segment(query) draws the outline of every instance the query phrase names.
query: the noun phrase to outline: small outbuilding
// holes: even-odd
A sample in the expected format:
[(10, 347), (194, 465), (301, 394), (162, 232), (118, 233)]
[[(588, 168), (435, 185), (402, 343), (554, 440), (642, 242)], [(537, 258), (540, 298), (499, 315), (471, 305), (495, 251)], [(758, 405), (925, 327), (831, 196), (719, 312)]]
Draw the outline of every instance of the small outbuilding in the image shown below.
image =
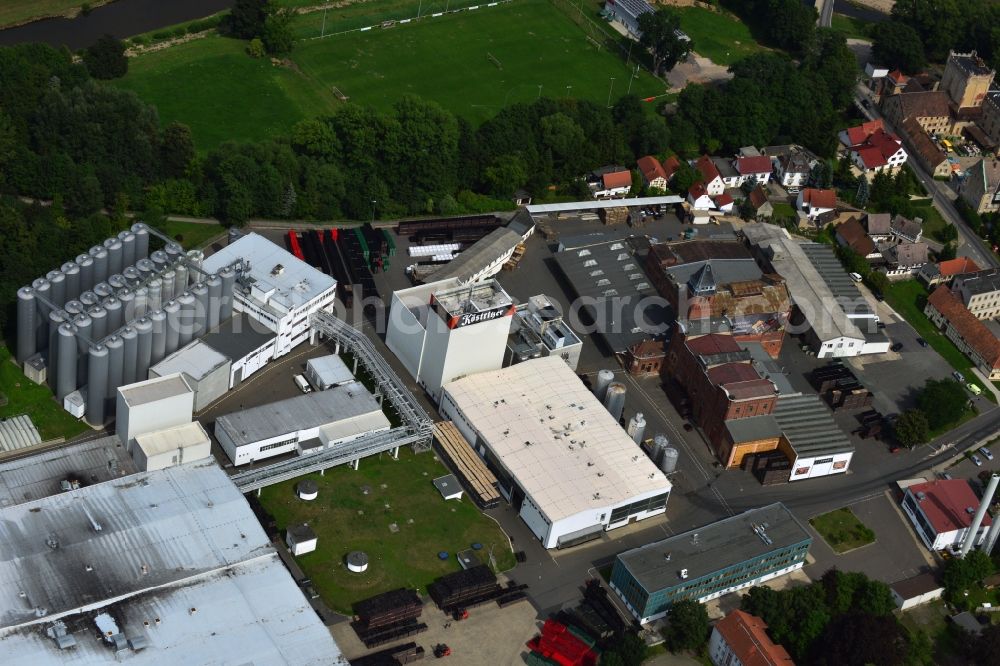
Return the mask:
[(296, 494), (300, 499), (308, 501), (315, 500), (318, 495), (318, 485), (316, 481), (309, 479), (304, 479), (296, 485)]
[(434, 479), (433, 483), (445, 500), (457, 499), (461, 499), (464, 492), (455, 475), (451, 474)]
[(353, 381), (354, 377), (351, 371), (338, 355), (328, 355), (308, 360), (306, 364), (306, 379), (320, 391)]
[(944, 592), (944, 588), (931, 573), (925, 573), (899, 581), (890, 585), (892, 595), (899, 609), (904, 610), (941, 598)]
[(286, 542), (293, 556), (298, 556), (315, 551), (317, 546), (317, 536), (313, 529), (304, 523), (288, 527), (286, 534)]

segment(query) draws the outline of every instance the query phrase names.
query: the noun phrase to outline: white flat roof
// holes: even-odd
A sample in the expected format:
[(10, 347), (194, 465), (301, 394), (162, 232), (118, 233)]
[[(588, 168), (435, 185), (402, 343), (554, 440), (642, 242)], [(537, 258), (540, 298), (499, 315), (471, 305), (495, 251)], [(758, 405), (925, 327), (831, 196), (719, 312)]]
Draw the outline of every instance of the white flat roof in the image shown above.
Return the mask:
[(311, 370), (319, 378), (326, 383), (332, 386), (352, 381), (354, 377), (351, 371), (340, 357), (334, 354), (310, 359), (306, 362), (307, 370)]
[(245, 259), (250, 265), (248, 276), (261, 285), (267, 285), (274, 288), (274, 293), (268, 298), (288, 310), (300, 307), (336, 285), (335, 279), (321, 272), (269, 240), (255, 233), (248, 233), (233, 243), (206, 258), (203, 263), (203, 270), (213, 274), (238, 259)]
[(128, 405), (132, 407), (169, 398), (178, 395), (188, 394), (194, 392), (180, 373), (176, 373), (150, 379), (119, 387), (118, 391), (123, 397)]
[(210, 439), (203, 427), (198, 421), (189, 423), (153, 432), (137, 435), (134, 441), (143, 451), (149, 457), (187, 447), (202, 444), (210, 444)]
[(662, 196), (581, 201), (547, 204), (535, 204), (526, 206), (527, 211), (533, 215), (545, 213), (598, 209), (617, 207), (630, 207), (652, 205), (670, 205), (680, 203), (684, 200), (680, 197), (673, 195)]
[(229, 361), (229, 359), (199, 339), (174, 352), (149, 369), (159, 376), (164, 376), (179, 373), (183, 373), (194, 380), (198, 381)]
[(520, 363), (500, 370), (473, 374), (445, 385), (444, 390), (488, 446), (551, 522), (591, 509), (599, 509), (625, 503), (636, 497), (670, 490), (671, 484), (559, 356), (549, 356)]

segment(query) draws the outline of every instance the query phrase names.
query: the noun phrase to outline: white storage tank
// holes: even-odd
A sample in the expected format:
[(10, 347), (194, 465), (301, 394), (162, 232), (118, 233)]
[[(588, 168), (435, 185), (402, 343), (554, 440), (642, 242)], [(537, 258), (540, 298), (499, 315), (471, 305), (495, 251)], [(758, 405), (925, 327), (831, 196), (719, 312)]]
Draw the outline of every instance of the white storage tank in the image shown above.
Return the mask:
[(644, 416), (641, 412), (634, 414), (629, 421), (627, 428), (627, 432), (632, 439), (637, 444), (641, 444), (643, 439), (646, 423)]
[(614, 380), (614, 373), (612, 370), (604, 369), (598, 372), (594, 391), (595, 396), (602, 402), (604, 401), (608, 387)]
[(625, 402), (626, 387), (623, 383), (617, 382), (613, 382), (608, 385), (604, 401), (604, 405), (615, 420), (620, 421), (623, 413)]
[(669, 474), (675, 471), (680, 452), (675, 448), (669, 446), (663, 449), (661, 461), (659, 463), (661, 471), (665, 474)]
[(315, 500), (318, 496), (318, 484), (313, 480), (309, 479), (305, 479), (296, 484), (296, 494), (298, 498), (307, 501)]

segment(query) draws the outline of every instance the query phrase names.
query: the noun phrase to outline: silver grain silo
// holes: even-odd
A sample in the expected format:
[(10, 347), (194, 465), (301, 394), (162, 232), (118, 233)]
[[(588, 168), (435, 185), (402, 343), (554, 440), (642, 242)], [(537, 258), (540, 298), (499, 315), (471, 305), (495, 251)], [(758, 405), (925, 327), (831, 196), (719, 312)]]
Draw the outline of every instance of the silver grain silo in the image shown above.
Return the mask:
[(123, 255), (122, 242), (117, 238), (113, 237), (105, 240), (104, 245), (108, 252), (108, 269), (109, 275), (120, 273), (126, 265), (123, 261)]
[(137, 347), (136, 373), (137, 381), (143, 381), (148, 379), (152, 356), (152, 342), (153, 328), (151, 320), (147, 317), (143, 317), (135, 322), (134, 327), (136, 331), (138, 340)]
[(172, 269), (167, 269), (161, 273), (162, 288), (161, 289), (161, 308), (163, 303), (173, 300), (176, 295), (174, 289), (176, 278), (176, 272)]
[(220, 323), (220, 311), (222, 292), (222, 280), (217, 274), (211, 274), (206, 282), (208, 290), (208, 298), (207, 329), (214, 330)]
[(162, 279), (155, 277), (147, 282), (148, 298), (148, 310), (151, 311), (160, 309), (163, 303), (162, 294)]
[(156, 267), (156, 271), (162, 271), (167, 265), (169, 261), (168, 255), (162, 250), (156, 250), (149, 255), (149, 257)]
[(642, 444), (646, 423), (643, 413), (637, 413), (629, 420), (627, 430), (628, 434), (636, 444)]
[(150, 361), (151, 366), (156, 364), (166, 356), (166, 313), (162, 310), (155, 310), (149, 316), (152, 326), (151, 360)]
[(175, 299), (165, 304), (163, 309), (166, 316), (165, 341), (165, 354), (168, 355), (179, 349), (179, 335), (181, 324), (180, 305)]
[(137, 382), (137, 363), (138, 339), (136, 329), (132, 326), (125, 326), (121, 331), (120, 336), (122, 339), (124, 348), (122, 384), (127, 385)]
[(44, 349), (48, 342), (48, 314), (52, 311), (51, 300), (51, 284), (45, 278), (36, 278), (32, 283), (35, 299), (36, 314), (34, 323), (36, 336), (35, 351), (39, 351)]
[(107, 249), (102, 245), (96, 245), (88, 251), (94, 261), (94, 276), (95, 282), (101, 282), (106, 281), (110, 274), (109, 269), (109, 259)]
[(185, 291), (177, 300), (181, 309), (179, 333), (179, 347), (185, 347), (193, 338), (195, 311), (197, 305), (197, 301), (195, 297), (191, 292)]
[(123, 385), (124, 357), (124, 344), (120, 335), (112, 335), (107, 339), (105, 344), (109, 352), (109, 368), (107, 384), (107, 396), (111, 405), (115, 405), (117, 388)]
[(149, 254), (149, 234), (147, 224), (138, 222), (132, 225), (131, 230), (135, 238), (135, 245), (136, 259), (146, 258)]
[(109, 351), (102, 343), (90, 347), (88, 354), (88, 375), (89, 379), (87, 391), (86, 420), (91, 426), (100, 426), (104, 425), (109, 369)]
[(67, 262), (62, 265), (61, 271), (66, 277), (65, 298), (68, 300), (77, 298), (81, 290), (80, 283), (79, 266), (74, 262)]
[(88, 254), (82, 254), (77, 257), (76, 261), (80, 270), (80, 288), (81, 292), (91, 289), (96, 282), (94, 279), (94, 262), (92, 257)]
[(66, 395), (76, 390), (77, 386), (77, 372), (78, 366), (77, 362), (78, 350), (76, 338), (76, 327), (70, 323), (63, 323), (58, 329), (58, 344), (57, 361), (58, 365), (56, 397), (61, 404)]
[(209, 291), (207, 285), (203, 282), (199, 282), (192, 288), (191, 293), (196, 299), (192, 332), (192, 337), (197, 338), (202, 336), (207, 331), (208, 327)]
[(172, 263), (181, 257), (183, 253), (182, 247), (176, 243), (172, 242), (165, 245), (164, 250), (168, 257), (168, 262)]
[(594, 393), (598, 400), (602, 402), (604, 401), (606, 394), (607, 388), (614, 380), (614, 372), (607, 369), (603, 369), (598, 372), (596, 382), (594, 388)]
[(124, 323), (123, 310), (121, 301), (115, 296), (110, 296), (103, 301), (103, 306), (107, 312), (108, 319), (107, 332), (116, 332)]
[(134, 290), (135, 298), (135, 317), (138, 318), (144, 316), (148, 313), (149, 309), (148, 289), (144, 286), (139, 286)]
[(109, 333), (107, 313), (106, 309), (100, 305), (95, 305), (88, 309), (87, 313), (92, 322), (92, 338), (95, 342), (99, 342)]
[(608, 385), (604, 401), (604, 405), (616, 421), (620, 421), (625, 403), (626, 386), (622, 383), (618, 382), (613, 382)]
[(113, 295), (116, 291), (106, 282), (98, 282), (92, 289), (93, 293), (102, 301), (108, 297)]
[(46, 377), (49, 386), (54, 392), (57, 388), (59, 332), (59, 327), (64, 323), (70, 320), (70, 315), (64, 310), (59, 309), (49, 313), (49, 339), (47, 351), (47, 372)]
[(652, 447), (649, 453), (651, 461), (658, 466), (663, 456), (663, 451), (670, 447), (669, 440), (664, 434), (658, 434), (654, 436)]
[(45, 276), (51, 287), (49, 299), (55, 306), (60, 307), (64, 304), (67, 299), (65, 293), (65, 276), (60, 270), (52, 270)]
[(189, 250), (186, 254), (188, 262), (198, 268), (201, 268), (204, 258), (204, 253), (199, 250)]
[(241, 238), (244, 234), (238, 229), (234, 227), (230, 227), (227, 234), (227, 245), (233, 243)]
[(187, 290), (189, 277), (189, 270), (187, 266), (179, 263), (175, 268), (175, 278), (173, 294), (175, 300)]
[(222, 284), (222, 298), (220, 304), (219, 318), (221, 323), (225, 322), (232, 317), (234, 302), (234, 291), (235, 287), (236, 273), (234, 269), (230, 267), (225, 267), (219, 274)]
[(150, 258), (142, 258), (137, 261), (135, 265), (139, 272), (143, 280), (147, 280), (152, 276), (156, 269), (156, 266)]
[(99, 303), (101, 299), (97, 295), (96, 293), (90, 290), (86, 290), (80, 294), (79, 300), (86, 309)]
[(88, 366), (87, 355), (92, 338), (92, 321), (88, 314), (83, 313), (76, 315), (73, 319), (73, 323), (76, 327), (77, 357), (77, 387), (84, 386), (87, 382), (87, 368)]
[(111, 288), (116, 292), (120, 290), (128, 287), (128, 283), (121, 273), (116, 273), (109, 276), (107, 281)]
[(665, 474), (669, 474), (675, 471), (679, 456), (679, 452), (676, 448), (668, 446), (663, 451), (659, 465), (661, 470)]
[(23, 364), (25, 360), (37, 352), (36, 335), (38, 311), (34, 291), (30, 286), (24, 286), (18, 290), (17, 323), (17, 345), (16, 358), (19, 365)]
[(142, 281), (142, 276), (139, 271), (135, 266), (128, 266), (122, 270), (122, 274), (125, 279), (128, 286), (133, 289)]
[(137, 262), (136, 249), (136, 239), (134, 234), (130, 231), (123, 231), (118, 234), (118, 238), (122, 244), (122, 259), (124, 267), (132, 266)]
[(118, 298), (122, 305), (123, 319), (123, 325), (129, 324), (136, 318), (135, 313), (135, 294), (130, 288), (123, 288), (118, 293)]
[(69, 300), (64, 304), (63, 309), (67, 311), (70, 315), (74, 315), (79, 314), (85, 310), (84, 305), (79, 300), (73, 299)]

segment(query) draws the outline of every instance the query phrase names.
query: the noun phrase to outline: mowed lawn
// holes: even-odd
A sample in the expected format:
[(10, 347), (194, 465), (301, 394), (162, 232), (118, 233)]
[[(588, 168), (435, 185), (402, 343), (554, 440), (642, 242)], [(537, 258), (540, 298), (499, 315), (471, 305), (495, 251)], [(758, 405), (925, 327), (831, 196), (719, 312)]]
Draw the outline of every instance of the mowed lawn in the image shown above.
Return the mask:
[(0, 391), (7, 400), (7, 404), (0, 406), (0, 419), (26, 414), (31, 417), (43, 441), (65, 436), (68, 441), (88, 428), (80, 421), (72, 416), (59, 405), (47, 385), (38, 385), (27, 379), (19, 367), (11, 361), (11, 353), (5, 345), (0, 342)]
[[(290, 524), (308, 522), (318, 535), (317, 551), (295, 558), (324, 600), (336, 611), (349, 614), (353, 603), (376, 594), (401, 587), (415, 588), (426, 594), (427, 585), (446, 573), (459, 570), (456, 553), (476, 543), (482, 544), (482, 558), (485, 563), (492, 545), (499, 569), (507, 570), (516, 564), (506, 536), (492, 520), (482, 514), (468, 497), (446, 502), (432, 485), (432, 479), (449, 473), (432, 451), (415, 455), (408, 447), (401, 450), (398, 462), (386, 454), (361, 460), (358, 472), (346, 465), (308, 476), (319, 484), (318, 499), (307, 502), (297, 498), (294, 491), (298, 479), (263, 488), (260, 500), (264, 508), (273, 516), (282, 532)], [(359, 575), (348, 571), (344, 562), (348, 553), (358, 549), (369, 555), (369, 569)], [(448, 560), (439, 559), (438, 552), (449, 552)]]
[(156, 106), (163, 124), (178, 120), (190, 126), (199, 150), (208, 150), (227, 140), (255, 140), (286, 134), (295, 123), (304, 118), (331, 112), (337, 102), (331, 91), (293, 68), (272, 65), (269, 59), (254, 59), (245, 54), (245, 42), (213, 35), (129, 60), (129, 73), (115, 84), (137, 93), (142, 99)]
[(843, 553), (871, 543), (875, 541), (875, 535), (873, 531), (862, 523), (847, 506), (810, 519), (810, 523), (836, 553)]
[(698, 7), (681, 7), (676, 9), (681, 18), (681, 27), (692, 39), (695, 52), (710, 59), (718, 65), (729, 65), (742, 58), (762, 50), (761, 46), (754, 40), (747, 26), (732, 14), (713, 11)]

